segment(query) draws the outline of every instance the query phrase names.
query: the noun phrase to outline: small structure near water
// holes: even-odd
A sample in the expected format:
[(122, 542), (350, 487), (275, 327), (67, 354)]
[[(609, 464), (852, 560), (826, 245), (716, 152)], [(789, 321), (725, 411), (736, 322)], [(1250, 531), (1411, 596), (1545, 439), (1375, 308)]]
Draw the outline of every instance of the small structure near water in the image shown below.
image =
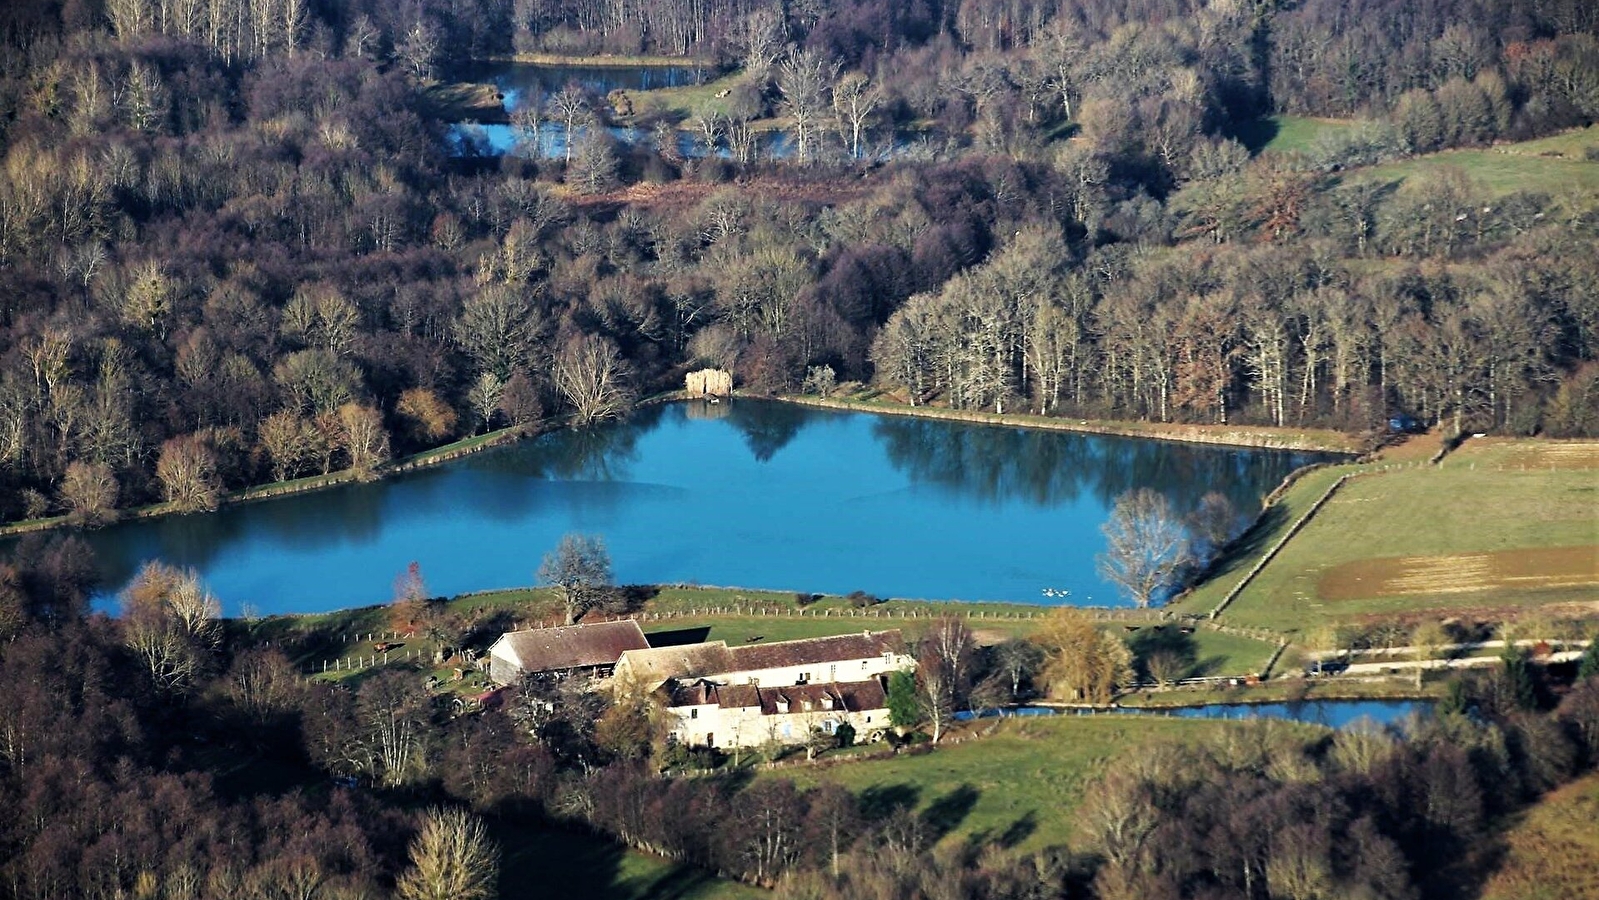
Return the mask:
[(733, 381), (731, 373), (720, 369), (704, 369), (687, 373), (685, 380), (685, 393), (691, 398), (731, 398)]

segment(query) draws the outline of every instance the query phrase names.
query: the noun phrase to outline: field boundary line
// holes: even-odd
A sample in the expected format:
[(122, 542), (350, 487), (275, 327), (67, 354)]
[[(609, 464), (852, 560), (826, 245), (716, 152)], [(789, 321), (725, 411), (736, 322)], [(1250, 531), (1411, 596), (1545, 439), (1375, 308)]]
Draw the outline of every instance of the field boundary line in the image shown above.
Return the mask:
[(1351, 471), (1340, 476), (1327, 490), (1250, 569), (1234, 588), (1229, 591), (1207, 616), (1214, 621), (1287, 544), (1314, 516), (1349, 479), (1360, 473)]

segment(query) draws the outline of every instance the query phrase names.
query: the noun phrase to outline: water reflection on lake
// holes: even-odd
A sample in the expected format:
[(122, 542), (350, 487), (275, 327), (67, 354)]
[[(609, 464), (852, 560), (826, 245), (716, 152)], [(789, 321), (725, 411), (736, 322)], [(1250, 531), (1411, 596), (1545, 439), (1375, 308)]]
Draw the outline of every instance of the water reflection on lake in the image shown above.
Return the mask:
[(569, 530), (605, 535), (621, 582), (687, 582), (911, 597), (1045, 601), (1044, 589), (1069, 592), (1067, 602), (1113, 605), (1118, 599), (1094, 572), (1094, 556), (1104, 548), (1099, 528), (1116, 496), (1131, 487), (1151, 486), (1190, 509), (1206, 491), (1221, 490), (1245, 510), (1313, 454), (1198, 446), (813, 409), (740, 399), (713, 418), (689, 403), (644, 408), (627, 421), (550, 435), (388, 480), (227, 508), (213, 514), (128, 522), (90, 534), (113, 586), (120, 586), (145, 558), (197, 566), (231, 611), (248, 602), (264, 612), (320, 610), (387, 600), (392, 580), (411, 560), (419, 561), (434, 592), (447, 593), (531, 583), (542, 554)]
[(493, 84), (506, 98), (506, 109), (514, 109), (517, 97), (530, 94), (551, 95), (573, 85), (588, 94), (602, 98), (614, 90), (637, 91), (696, 85), (716, 76), (715, 69), (695, 66), (644, 66), (632, 65), (598, 66), (549, 65), (527, 63), (486, 61), (467, 64), (454, 74), (462, 81)]

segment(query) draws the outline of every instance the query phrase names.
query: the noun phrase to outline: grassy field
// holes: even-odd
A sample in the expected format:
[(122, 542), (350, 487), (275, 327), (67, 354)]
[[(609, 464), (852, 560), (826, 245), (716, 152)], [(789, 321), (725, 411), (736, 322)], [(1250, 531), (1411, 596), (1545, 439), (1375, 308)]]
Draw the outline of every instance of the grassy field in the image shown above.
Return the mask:
[(1356, 122), (1345, 120), (1290, 116), (1275, 116), (1263, 121), (1259, 126), (1244, 136), (1246, 146), (1263, 151), (1286, 152), (1309, 152), (1324, 135), (1346, 130), (1357, 126)]
[(784, 400), (813, 406), (1047, 430), (1116, 435), (1202, 444), (1357, 453), (1362, 450), (1358, 439), (1346, 433), (1329, 429), (1257, 426), (1209, 425), (1122, 420), (1085, 420), (1020, 413), (999, 414), (981, 411), (932, 406), (913, 407), (890, 395), (855, 385), (845, 385), (831, 398), (825, 400), (811, 396), (787, 396)]
[(1402, 181), (1415, 175), (1448, 167), (1460, 170), (1494, 194), (1500, 195), (1518, 191), (1542, 192), (1557, 196), (1575, 192), (1588, 194), (1599, 192), (1599, 162), (1589, 161), (1584, 154), (1591, 148), (1599, 148), (1599, 125), (1537, 140), (1482, 149), (1451, 150), (1360, 170), (1349, 177), (1360, 180)]
[(1073, 813), (1081, 801), (1085, 787), (1111, 760), (1163, 742), (1191, 743), (1215, 737), (1228, 728), (1266, 727), (1310, 741), (1325, 731), (1311, 726), (1227, 722), (1108, 715), (1104, 716), (1018, 719), (982, 723), (981, 729), (995, 728), (994, 733), (941, 747), (929, 753), (859, 761), (830, 767), (795, 767), (772, 770), (768, 777), (788, 777), (807, 787), (825, 781), (838, 783), (861, 795), (868, 807), (885, 813), (895, 807), (909, 807), (920, 813), (933, 831), (1027, 851), (1070, 842), (1073, 835)]
[(558, 829), (497, 823), (490, 828), (501, 849), (501, 876), (498, 895), (506, 900), (534, 900), (551, 897), (582, 897), (594, 900), (748, 900), (768, 896), (767, 892), (738, 883), (717, 878), (702, 869), (619, 847), (607, 839)]
[(645, 91), (628, 91), (628, 98), (633, 103), (634, 118), (660, 116), (682, 123), (689, 123), (693, 116), (702, 111), (726, 112), (731, 98), (716, 95), (736, 88), (743, 79), (742, 73), (735, 73), (696, 85), (661, 88)]
[(1599, 818), (1599, 774), (1591, 774), (1552, 793), (1527, 812), (1505, 837), (1505, 856), (1495, 875), (1489, 880), (1481, 896), (1485, 900), (1570, 900), (1599, 897), (1599, 830), (1594, 824)]
[[(1599, 515), (1599, 444), (1490, 440), (1470, 441), (1437, 466), (1411, 461), (1385, 471), (1383, 462), (1359, 468), (1368, 473), (1350, 480), (1239, 596), (1223, 615), (1225, 621), (1303, 635), (1323, 625), (1397, 614), (1502, 616), (1532, 606), (1558, 606), (1575, 613), (1599, 611)], [(1222, 573), (1182, 603), (1189, 612), (1207, 610), (1327, 487), (1348, 466), (1311, 473), (1283, 497), (1283, 508)]]

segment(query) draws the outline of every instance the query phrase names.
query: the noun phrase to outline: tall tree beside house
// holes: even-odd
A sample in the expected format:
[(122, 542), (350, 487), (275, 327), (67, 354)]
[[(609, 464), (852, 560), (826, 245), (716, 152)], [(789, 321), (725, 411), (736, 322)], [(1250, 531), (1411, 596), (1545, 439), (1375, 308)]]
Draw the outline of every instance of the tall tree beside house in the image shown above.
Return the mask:
[(958, 616), (944, 616), (937, 620), (922, 641), (918, 658), (917, 679), (918, 695), (925, 718), (931, 725), (933, 742), (937, 743), (950, 723), (954, 713), (965, 699), (970, 686), (976, 642), (964, 619)]
[(1167, 497), (1147, 488), (1139, 488), (1123, 494), (1118, 498), (1111, 518), (1101, 527), (1107, 538), (1107, 550), (1097, 558), (1100, 574), (1115, 585), (1139, 607), (1148, 607), (1159, 593), (1172, 585), (1178, 575), (1191, 559), (1189, 533)]
[(917, 687), (914, 673), (908, 670), (893, 673), (889, 678), (887, 700), (891, 724), (894, 728), (902, 731), (912, 728), (921, 721), (921, 710), (917, 695)]
[(571, 533), (563, 536), (557, 547), (545, 556), (538, 572), (539, 581), (558, 588), (564, 605), (566, 624), (574, 624), (583, 613), (597, 603), (606, 589), (612, 586), (612, 571), (611, 560), (602, 537)]

